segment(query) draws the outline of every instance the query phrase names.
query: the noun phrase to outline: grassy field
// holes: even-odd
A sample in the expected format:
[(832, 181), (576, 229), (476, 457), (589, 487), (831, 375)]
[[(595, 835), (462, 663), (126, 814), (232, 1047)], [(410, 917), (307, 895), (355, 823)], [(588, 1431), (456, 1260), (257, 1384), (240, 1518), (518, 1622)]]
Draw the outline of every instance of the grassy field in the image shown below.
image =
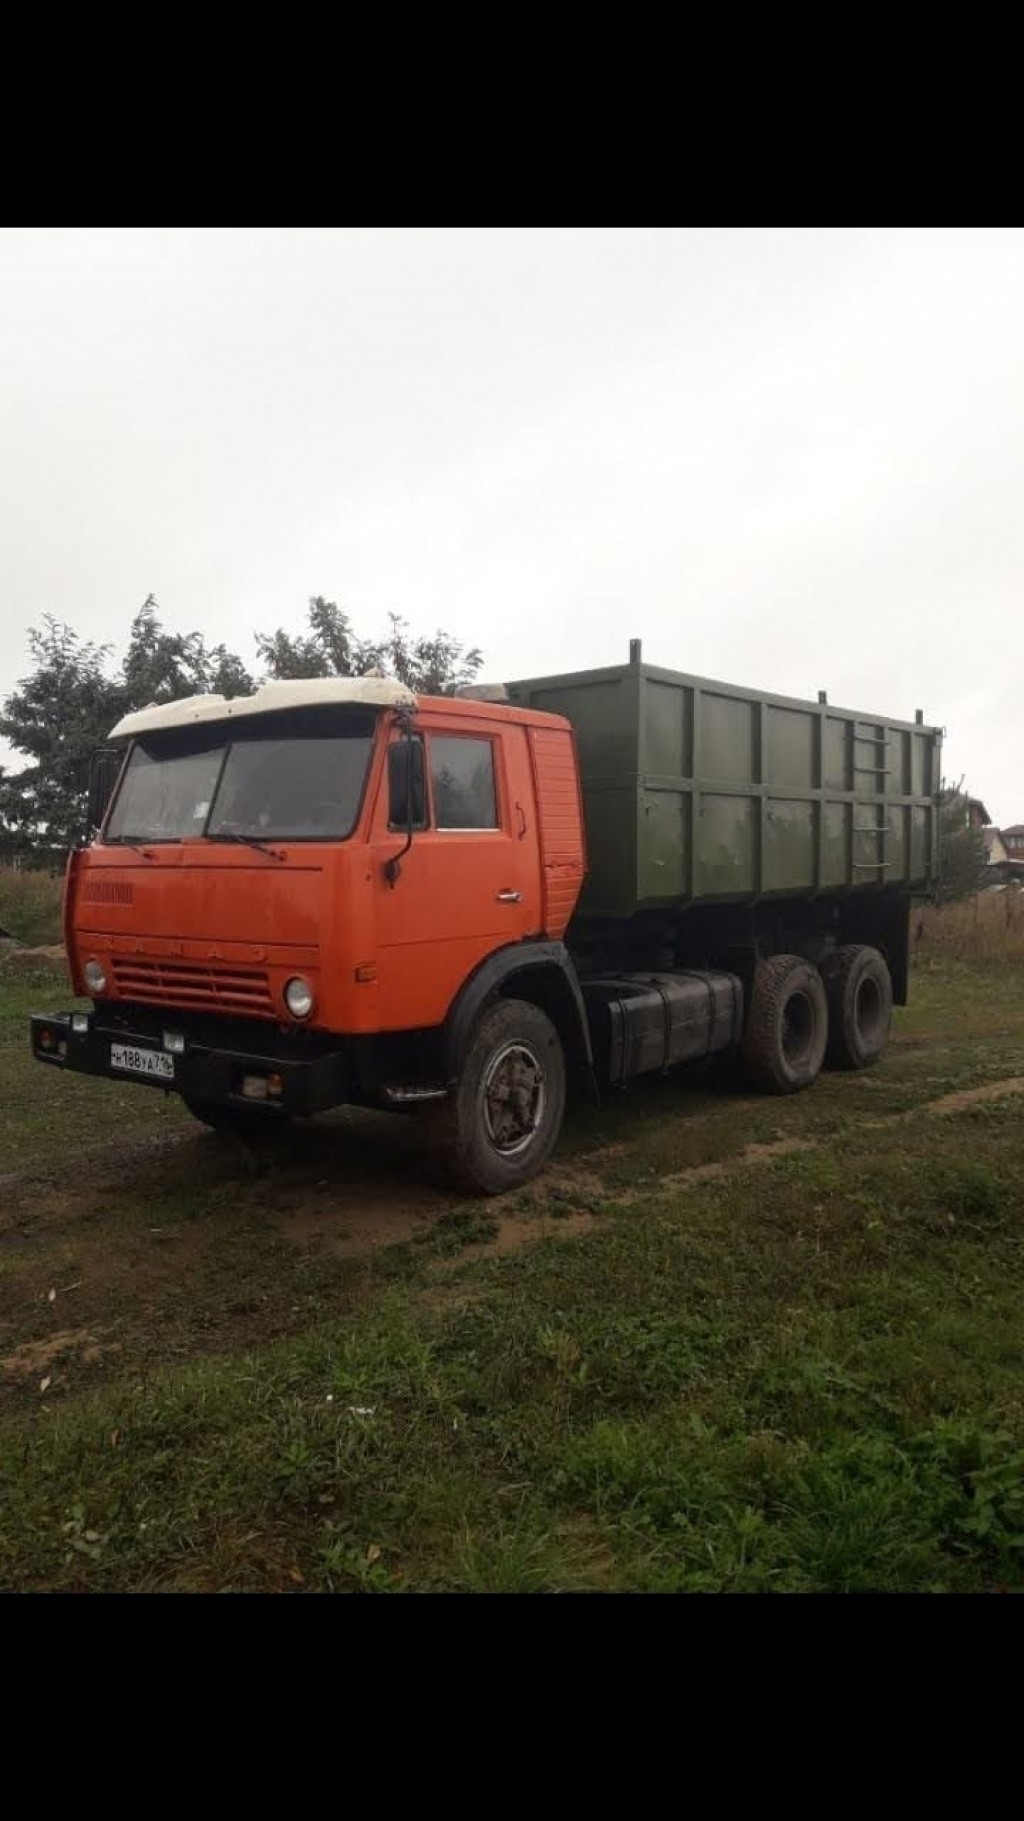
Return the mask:
[(1012, 888), (1001, 891), (985, 892), (963, 900), (939, 906), (922, 906), (914, 913), (914, 930), (918, 955), (923, 958), (994, 962), (1024, 963), (1024, 891)]
[(197, 1129), (174, 1102), (148, 1090), (64, 1078), (29, 1061), (24, 1015), (67, 1000), (54, 976), (0, 983), (0, 1587), (74, 1590), (1004, 1590), (1024, 1583), (1024, 976), (1018, 967), (923, 960), (886, 1063), (865, 1075), (824, 1075), (812, 1092), (784, 1102), (712, 1091), (699, 1075), (653, 1080), (574, 1120), (552, 1168), (534, 1190), (492, 1205), (457, 1201), (430, 1185), (414, 1121), (340, 1115), (299, 1130), (285, 1147), (250, 1152)]
[(61, 940), (61, 901), (62, 879), (45, 873), (0, 866), (0, 930), (26, 945), (53, 944)]

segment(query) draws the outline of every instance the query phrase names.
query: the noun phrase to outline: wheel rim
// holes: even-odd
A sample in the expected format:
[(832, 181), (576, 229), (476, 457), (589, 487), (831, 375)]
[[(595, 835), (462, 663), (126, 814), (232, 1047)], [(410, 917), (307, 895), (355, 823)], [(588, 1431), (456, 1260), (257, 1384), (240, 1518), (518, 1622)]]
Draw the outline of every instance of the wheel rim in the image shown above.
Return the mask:
[(543, 1064), (533, 1048), (521, 1041), (513, 1041), (502, 1046), (491, 1059), (483, 1081), (483, 1103), (484, 1121), (489, 1141), (500, 1155), (510, 1157), (522, 1152), (532, 1141), (543, 1120), (546, 1103), (546, 1082)]
[(793, 993), (785, 1003), (782, 1016), (781, 1047), (786, 1061), (793, 1066), (799, 1066), (807, 1061), (812, 1051), (815, 1029), (814, 1008), (809, 996), (801, 991)]
[(882, 992), (878, 982), (872, 975), (866, 975), (859, 984), (856, 994), (855, 1016), (858, 1029), (862, 1039), (870, 1044), (879, 1040), (884, 1032), (884, 1010)]

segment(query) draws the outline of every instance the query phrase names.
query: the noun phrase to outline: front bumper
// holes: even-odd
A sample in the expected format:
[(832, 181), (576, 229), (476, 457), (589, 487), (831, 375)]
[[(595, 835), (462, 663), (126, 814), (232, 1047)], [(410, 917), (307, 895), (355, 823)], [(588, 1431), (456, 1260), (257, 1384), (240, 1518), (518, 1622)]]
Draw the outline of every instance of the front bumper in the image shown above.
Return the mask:
[[(111, 1067), (112, 1043), (155, 1052), (164, 1049), (163, 1034), (149, 1017), (107, 1023), (101, 1014), (68, 1013), (30, 1017), (30, 1038), (33, 1055), (40, 1062), (76, 1072), (159, 1089), (217, 1105), (264, 1108), (270, 1118), (276, 1111), (305, 1116), (344, 1104), (349, 1096), (348, 1060), (344, 1050), (333, 1046), (301, 1053), (274, 1028), (222, 1042), (168, 1018), (163, 1023), (184, 1035), (184, 1050), (173, 1055), (173, 1077), (154, 1076)], [(274, 1090), (261, 1097), (242, 1091), (245, 1080), (274, 1082)], [(84, 1030), (74, 1027), (87, 1019)]]

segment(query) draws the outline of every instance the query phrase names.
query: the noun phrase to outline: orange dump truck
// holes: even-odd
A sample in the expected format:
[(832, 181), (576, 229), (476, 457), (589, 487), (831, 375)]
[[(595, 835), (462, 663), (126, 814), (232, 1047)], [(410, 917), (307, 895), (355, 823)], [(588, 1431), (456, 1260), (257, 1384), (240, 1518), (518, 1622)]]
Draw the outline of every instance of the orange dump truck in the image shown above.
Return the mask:
[[(483, 1194), (514, 1188), (541, 1169), (557, 1140), (568, 1095), (736, 1047), (758, 1083), (780, 1093), (810, 1085), (825, 1059), (862, 1067), (884, 1049), (893, 1001), (906, 999), (908, 895), (934, 871), (938, 731), (735, 690), (643, 666), (635, 646), (629, 666), (508, 686), (503, 699), (416, 697), (395, 682), (374, 678), (271, 683), (246, 698), (197, 697), (127, 715), (93, 773), (93, 839), (69, 858), (64, 927), (73, 988), (93, 1009), (31, 1018), (32, 1053), (44, 1064), (175, 1091), (203, 1122), (244, 1127), (349, 1103), (418, 1112), (457, 1179)], [(643, 741), (661, 741), (660, 771), (647, 770)]]

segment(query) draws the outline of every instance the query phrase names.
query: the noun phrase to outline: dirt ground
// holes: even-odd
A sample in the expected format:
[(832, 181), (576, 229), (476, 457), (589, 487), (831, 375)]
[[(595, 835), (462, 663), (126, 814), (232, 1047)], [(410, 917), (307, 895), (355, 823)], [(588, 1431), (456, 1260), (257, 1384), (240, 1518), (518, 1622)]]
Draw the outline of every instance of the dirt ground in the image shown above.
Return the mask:
[[(698, 1156), (727, 1120), (732, 1135), (728, 1153), (637, 1178), (624, 1143), (585, 1144), (556, 1160), (537, 1184), (485, 1203), (458, 1200), (429, 1178), (415, 1121), (358, 1113), (298, 1126), (256, 1149), (188, 1126), (87, 1146), (73, 1161), (58, 1158), (0, 1177), (0, 1267), (17, 1293), (0, 1299), (0, 1390), (56, 1396), (98, 1376), (158, 1358), (245, 1345), (288, 1331), (292, 1318), (334, 1306), (340, 1294), (357, 1297), (411, 1251), (442, 1283), (459, 1264), (476, 1258), (508, 1256), (527, 1246), (589, 1233), (609, 1195), (620, 1210), (656, 1194), (816, 1150), (829, 1136), (812, 1132), (738, 1143), (734, 1135), (765, 1120), (766, 1101), (733, 1095), (715, 1105), (702, 1096), (692, 1108), (686, 1143)], [(952, 1113), (1024, 1093), (1023, 1075), (922, 1099), (913, 1109), (859, 1122), (874, 1127)]]

